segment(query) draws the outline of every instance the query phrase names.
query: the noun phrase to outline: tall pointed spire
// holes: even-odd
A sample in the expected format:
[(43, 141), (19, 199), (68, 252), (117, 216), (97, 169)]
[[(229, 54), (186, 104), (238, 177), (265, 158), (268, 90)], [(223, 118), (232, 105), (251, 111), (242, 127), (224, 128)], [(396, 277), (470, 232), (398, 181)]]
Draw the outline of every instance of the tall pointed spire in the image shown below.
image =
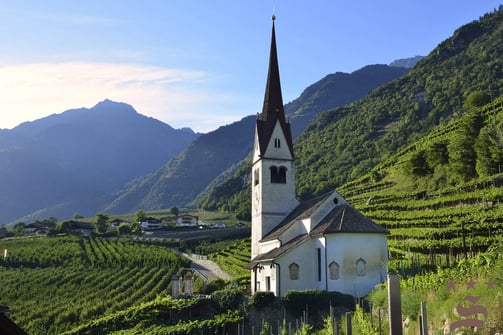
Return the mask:
[(279, 118), (283, 123), (285, 120), (282, 96), (278, 62), (276, 46), (275, 31), (275, 27), (274, 23), (275, 19), (275, 14), (272, 17), (272, 34), (270, 51), (269, 66), (262, 114), (262, 118), (265, 122), (269, 120), (273, 121)]
[(270, 53), (268, 74), (267, 78), (265, 94), (261, 119), (257, 119), (257, 126), (260, 154), (263, 155), (272, 136), (277, 120), (284, 134), (292, 159), (293, 157), (293, 144), (290, 126), (286, 119), (283, 104), (280, 79), (277, 52), (276, 48), (275, 29), (274, 21), (276, 16), (272, 15), (272, 33)]

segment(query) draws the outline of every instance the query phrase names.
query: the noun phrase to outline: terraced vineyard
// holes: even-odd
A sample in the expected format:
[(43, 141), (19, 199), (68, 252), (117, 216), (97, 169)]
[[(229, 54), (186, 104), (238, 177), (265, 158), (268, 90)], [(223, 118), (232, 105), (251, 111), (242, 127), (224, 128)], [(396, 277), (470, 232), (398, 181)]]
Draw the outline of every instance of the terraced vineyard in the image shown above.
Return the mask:
[(154, 299), (159, 296), (170, 295), (169, 287), (171, 276), (180, 269), (189, 266), (189, 261), (179, 256), (173, 251), (161, 246), (135, 244), (127, 240), (97, 238), (81, 239), (74, 237), (61, 237), (57, 238), (32, 238), (5, 240), (0, 240), (0, 249), (8, 249), (8, 259), (0, 261), (0, 304), (11, 307), (11, 317), (30, 334), (59, 334), (80, 324)]
[(250, 277), (250, 272), (243, 267), (250, 261), (251, 249), (251, 238), (247, 238), (242, 240), (235, 242), (223, 249), (210, 255), (210, 259), (214, 261), (226, 272), (232, 276), (236, 278), (246, 278)]
[[(439, 266), (451, 266), (462, 258), (469, 257), (485, 250), (503, 237), (503, 173), (499, 172), (471, 178), (466, 182), (452, 182), (446, 179), (448, 175), (436, 171), (451, 171), (450, 162), (436, 167), (423, 175), (411, 175), (407, 170), (413, 155), (441, 144), (450, 149), (468, 116), (453, 123), (441, 127), (430, 135), (410, 145), (363, 177), (339, 188), (340, 193), (344, 195), (352, 205), (377, 223), (389, 229), (391, 233), (388, 240), (390, 252), (390, 270), (400, 270), (405, 275), (408, 266), (415, 262), (416, 271)], [(481, 120), (481, 135), (487, 127), (499, 128), (503, 118), (503, 98), (477, 111)], [(503, 152), (501, 148), (494, 148), (499, 152)], [(477, 157), (477, 168), (481, 158)]]

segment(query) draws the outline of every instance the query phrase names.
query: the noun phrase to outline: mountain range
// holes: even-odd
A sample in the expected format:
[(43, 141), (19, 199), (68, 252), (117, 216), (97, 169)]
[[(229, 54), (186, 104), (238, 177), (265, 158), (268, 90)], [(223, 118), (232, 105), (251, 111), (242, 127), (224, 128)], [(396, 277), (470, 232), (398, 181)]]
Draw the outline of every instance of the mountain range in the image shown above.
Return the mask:
[[(183, 142), (170, 157), (167, 150), (168, 141), (148, 130), (129, 132), (134, 126), (125, 127), (117, 120), (128, 119), (120, 113), (114, 121), (102, 122), (98, 116), (93, 120), (58, 127), (57, 117), (83, 113), (84, 109), (70, 111), (20, 126), (10, 131), (0, 131), (0, 183), (8, 186), (0, 190), (0, 222), (11, 222), (19, 219), (27, 221), (52, 215), (61, 219), (77, 213), (89, 216), (101, 211), (112, 214), (195, 204), (196, 200), (206, 208), (232, 210), (245, 214), (249, 196), (246, 192), (248, 183), (247, 157), (252, 145), (255, 116), (251, 116), (207, 134), (198, 135), (187, 129), (176, 130), (155, 120), (141, 117), (175, 133), (177, 138), (188, 135), (187, 141)], [(412, 69), (381, 65), (371, 65), (349, 74), (335, 73), (306, 88), (299, 98), (284, 106), (292, 126), (295, 142), (298, 197), (304, 199), (319, 194), (360, 176), (413, 141), (424, 136), (440, 124), (463, 113), (463, 105), (470, 94), (491, 87), (491, 95), (503, 90), (502, 55), (502, 12), (493, 12), (456, 30), (452, 37), (441, 43), (424, 59), (418, 61)], [(129, 105), (117, 104), (121, 108), (130, 109), (129, 114), (139, 115)], [(94, 108), (110, 106), (117, 103), (105, 101)], [(78, 139), (86, 139), (84, 146), (73, 145)], [(400, 60), (397, 64), (407, 64), (408, 60)], [(119, 134), (128, 134), (124, 140)]]
[(55, 114), (36, 121), (23, 123), (11, 130), (0, 130), (0, 203), (0, 222), (7, 223), (21, 218), (26, 221), (49, 216), (70, 217), (75, 213), (90, 216), (96, 214), (94, 210), (101, 207), (105, 198), (127, 182), (153, 171), (177, 155), (190, 143), (199, 136), (189, 129), (174, 129), (168, 125), (152, 118), (140, 115), (128, 104), (106, 100), (89, 109), (85, 108), (69, 110), (60, 114)]
[[(175, 129), (159, 121), (140, 115), (128, 104), (105, 100), (92, 108), (71, 110), (21, 125), (11, 130), (0, 130), (0, 182), (7, 186), (0, 190), (0, 222), (29, 221), (47, 217), (68, 218), (75, 214), (91, 216), (100, 211), (113, 214), (193, 204), (196, 198), (210, 185), (217, 184), (232, 172), (248, 154), (252, 146), (255, 116), (250, 116), (206, 134), (196, 134), (190, 129)], [(369, 65), (350, 74), (338, 72), (327, 76), (304, 90), (300, 97), (284, 106), (288, 114), (294, 122), (293, 132), (296, 137), (316, 115), (327, 108), (338, 106), (361, 98), (377, 87), (406, 73), (410, 69), (383, 65)]]

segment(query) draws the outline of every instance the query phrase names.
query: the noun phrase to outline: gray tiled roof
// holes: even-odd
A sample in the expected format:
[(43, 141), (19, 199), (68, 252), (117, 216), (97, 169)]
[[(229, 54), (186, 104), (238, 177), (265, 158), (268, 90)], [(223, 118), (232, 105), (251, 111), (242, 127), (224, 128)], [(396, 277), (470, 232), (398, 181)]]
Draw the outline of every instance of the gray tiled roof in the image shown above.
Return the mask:
[(329, 197), (331, 196), (332, 192), (330, 192), (325, 194), (304, 202), (298, 205), (285, 219), (266, 235), (264, 236), (263, 241), (273, 240), (277, 238), (286, 230), (297, 221), (307, 218)]
[[(309, 233), (300, 235), (278, 247), (266, 253), (258, 255), (251, 262), (247, 264), (246, 268), (251, 269), (261, 261), (273, 260), (313, 236), (324, 234), (347, 233), (363, 233), (390, 234), (387, 229), (377, 224), (346, 203), (341, 203), (333, 208)], [(307, 218), (328, 198), (332, 195), (332, 192), (323, 195), (300, 204), (275, 228), (262, 239), (262, 241), (268, 241), (276, 239), (284, 232), (298, 221)]]
[(337, 206), (311, 231), (310, 235), (337, 233), (372, 233), (389, 234), (389, 231), (385, 228), (375, 223), (371, 220), (349, 205), (347, 204), (342, 204)]

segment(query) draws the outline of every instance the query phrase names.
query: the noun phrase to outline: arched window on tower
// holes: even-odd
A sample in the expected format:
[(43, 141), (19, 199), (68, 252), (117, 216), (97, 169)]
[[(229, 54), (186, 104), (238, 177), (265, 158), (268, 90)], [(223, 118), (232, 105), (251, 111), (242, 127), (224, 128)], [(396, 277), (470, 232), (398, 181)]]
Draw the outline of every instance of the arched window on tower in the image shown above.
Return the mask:
[(286, 184), (286, 174), (287, 168), (283, 166), (278, 167), (276, 166), (271, 166), (270, 169), (271, 179), (271, 183), (281, 183)]
[(274, 145), (275, 148), (279, 148), (281, 147), (281, 143), (279, 138), (275, 138)]
[(258, 185), (260, 181), (259, 176), (259, 169), (256, 169), (254, 172), (254, 185)]
[(329, 268), (330, 278), (331, 280), (335, 280), (339, 279), (340, 275), (339, 274), (339, 265), (337, 262), (333, 261), (329, 264)]

